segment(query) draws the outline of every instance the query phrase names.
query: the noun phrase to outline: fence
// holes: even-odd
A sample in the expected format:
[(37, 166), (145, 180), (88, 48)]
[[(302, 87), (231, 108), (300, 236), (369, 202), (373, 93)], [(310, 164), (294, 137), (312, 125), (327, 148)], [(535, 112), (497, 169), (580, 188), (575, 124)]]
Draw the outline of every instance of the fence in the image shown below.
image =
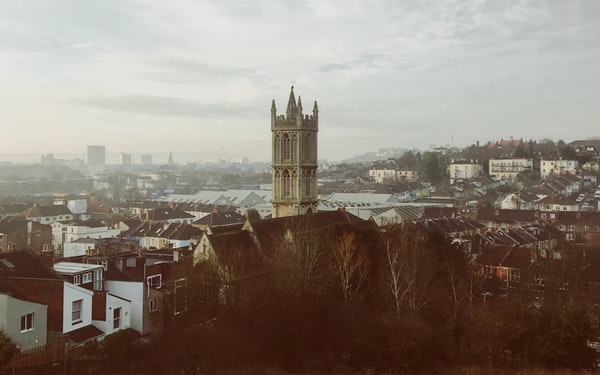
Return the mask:
[(5, 369), (13, 369), (36, 366), (65, 361), (68, 356), (68, 336), (63, 336), (43, 346), (27, 350), (23, 350), (16, 353), (11, 360), (5, 367)]

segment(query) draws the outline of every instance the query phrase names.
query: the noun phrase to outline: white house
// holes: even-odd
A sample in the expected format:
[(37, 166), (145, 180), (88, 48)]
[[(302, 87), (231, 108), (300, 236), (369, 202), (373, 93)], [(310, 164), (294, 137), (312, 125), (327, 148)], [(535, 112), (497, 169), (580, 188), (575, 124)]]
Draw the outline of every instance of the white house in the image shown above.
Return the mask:
[(533, 171), (534, 166), (532, 159), (520, 158), (513, 159), (489, 159), (489, 176), (504, 180), (512, 180), (520, 173), (527, 171)]
[(541, 160), (540, 165), (540, 176), (544, 179), (551, 175), (559, 175), (567, 173), (571, 174), (575, 173), (579, 166), (578, 160), (564, 160), (560, 159), (558, 160)]
[(95, 239), (104, 238), (117, 238), (120, 234), (120, 229), (112, 229), (96, 220), (88, 220), (86, 221), (78, 221), (70, 223), (66, 226), (65, 242), (73, 242), (82, 238), (91, 238)]
[(102, 331), (106, 335), (114, 333), (120, 330), (130, 328), (132, 313), (131, 314), (132, 305), (131, 301), (107, 292), (94, 292), (94, 298), (93, 325)]
[(483, 167), (478, 162), (461, 160), (453, 160), (448, 168), (450, 179), (450, 183), (453, 184), (456, 180), (463, 179), (470, 179), (479, 177), (483, 171)]

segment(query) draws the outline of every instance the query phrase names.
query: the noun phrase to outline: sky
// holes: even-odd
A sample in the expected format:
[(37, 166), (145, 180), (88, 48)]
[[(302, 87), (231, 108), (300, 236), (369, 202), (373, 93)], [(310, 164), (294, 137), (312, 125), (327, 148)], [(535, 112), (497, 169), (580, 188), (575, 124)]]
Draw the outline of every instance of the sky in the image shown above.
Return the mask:
[(240, 0), (198, 1), (170, 0), (25, 0), (0, 2), (0, 122), (2, 131), (0, 153), (85, 153), (86, 145), (105, 145), (108, 153), (128, 152), (137, 153), (185, 152), (222, 154), (232, 158), (243, 156), (253, 161), (270, 161), (271, 154), (270, 108), (273, 98), (280, 114), (284, 113), (292, 84), (308, 113), (316, 99), (319, 107), (319, 158), (335, 161), (388, 147), (427, 149), (431, 146), (452, 145), (459, 147), (507, 138), (573, 140), (600, 136), (600, 1), (594, 0), (431, 0)]

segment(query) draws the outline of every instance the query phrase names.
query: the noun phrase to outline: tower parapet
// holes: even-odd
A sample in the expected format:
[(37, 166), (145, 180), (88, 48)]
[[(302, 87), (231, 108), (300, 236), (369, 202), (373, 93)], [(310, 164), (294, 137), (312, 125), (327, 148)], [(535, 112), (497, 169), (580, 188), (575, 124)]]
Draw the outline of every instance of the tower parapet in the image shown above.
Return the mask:
[(292, 85), (286, 113), (278, 116), (274, 98), (272, 102), (271, 113), (271, 122), (272, 130), (279, 129), (307, 129), (318, 130), (318, 109), (316, 100), (314, 103), (312, 114), (302, 114), (303, 109), (300, 95), (298, 99), (297, 105), (294, 93), (294, 88)]

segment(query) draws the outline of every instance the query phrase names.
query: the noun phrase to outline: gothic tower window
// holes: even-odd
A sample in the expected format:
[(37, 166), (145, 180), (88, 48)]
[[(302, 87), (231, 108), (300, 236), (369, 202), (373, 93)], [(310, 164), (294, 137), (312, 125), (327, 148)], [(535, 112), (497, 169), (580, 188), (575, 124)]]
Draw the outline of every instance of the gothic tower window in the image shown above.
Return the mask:
[(297, 135), (295, 134), (292, 135), (291, 148), (291, 157), (292, 163), (295, 163), (297, 160), (297, 152), (298, 146), (297, 148), (298, 142)]
[(281, 161), (281, 140), (279, 135), (278, 134), (275, 136), (274, 147), (274, 155), (275, 163), (280, 163)]
[(303, 161), (308, 162), (312, 161), (311, 160), (311, 135), (307, 134), (304, 139), (303, 144), (303, 151), (302, 149), (303, 155)]
[(275, 190), (273, 193), (274, 196), (279, 196), (280, 194), (281, 189), (279, 185), (281, 175), (279, 171), (278, 170), (274, 172), (275, 180), (273, 187)]
[(308, 171), (306, 171), (304, 176), (305, 188), (305, 195), (306, 197), (310, 197), (311, 195), (311, 185), (310, 172)]
[(283, 135), (282, 143), (283, 145), (283, 161), (288, 163), (291, 159), (291, 141), (289, 136), (287, 133)]
[(288, 170), (283, 171), (282, 182), (283, 193), (282, 196), (285, 197), (290, 197), (291, 195), (291, 178), (290, 174)]
[(297, 198), (297, 193), (298, 179), (298, 175), (296, 171), (294, 170), (292, 174), (292, 179), (291, 194), (292, 198)]

